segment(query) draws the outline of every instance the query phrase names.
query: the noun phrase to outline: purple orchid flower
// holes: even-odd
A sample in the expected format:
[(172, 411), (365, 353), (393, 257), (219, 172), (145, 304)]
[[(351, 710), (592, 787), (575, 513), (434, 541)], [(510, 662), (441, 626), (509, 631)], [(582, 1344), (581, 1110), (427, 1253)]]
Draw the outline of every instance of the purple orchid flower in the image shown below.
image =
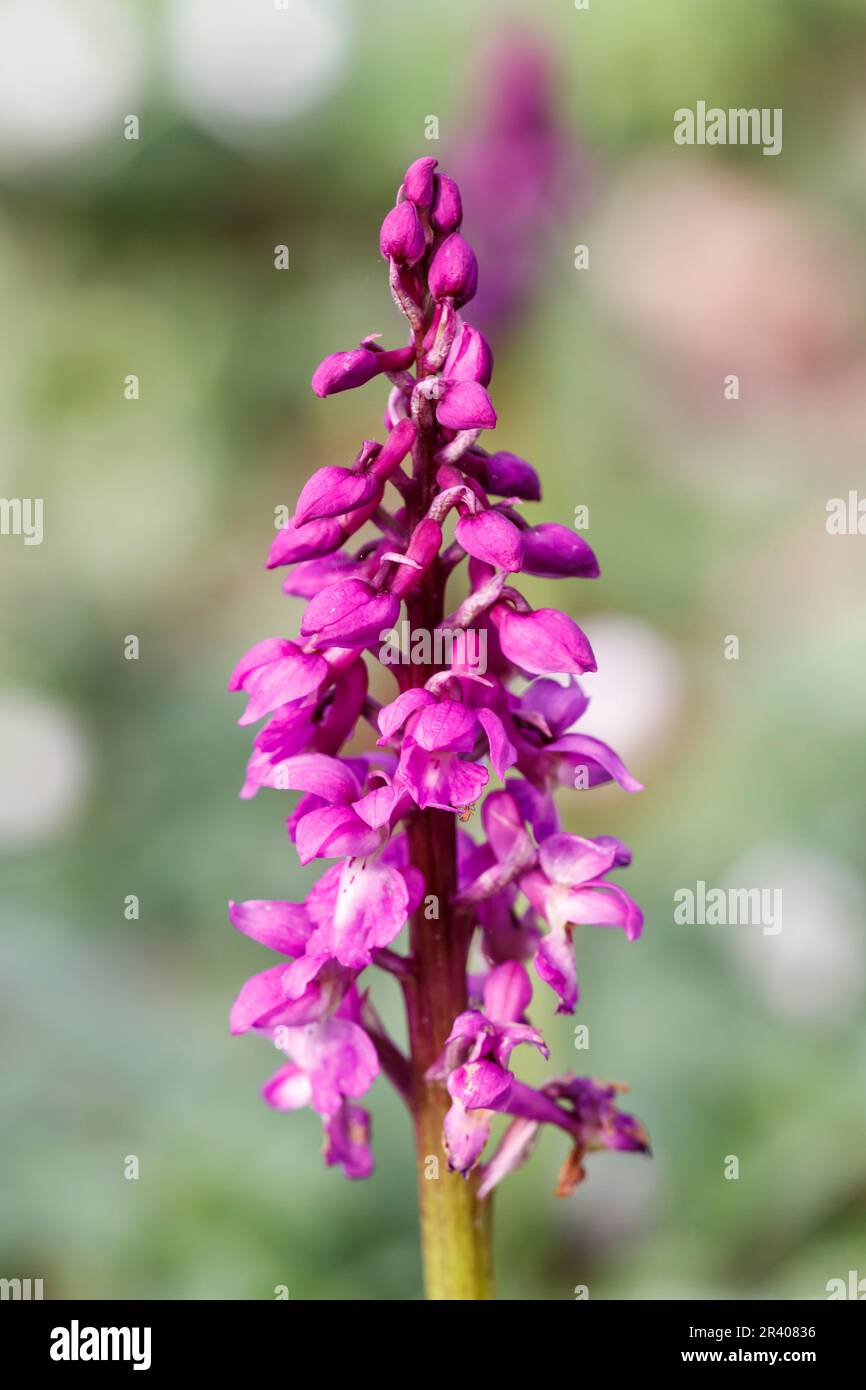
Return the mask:
[(606, 881), (605, 876), (610, 869), (630, 862), (630, 853), (621, 843), (606, 836), (593, 840), (560, 832), (544, 839), (539, 847), (539, 867), (521, 876), (520, 887), (536, 911), (551, 927), (541, 941), (535, 957), (536, 972), (560, 997), (559, 1012), (573, 1012), (578, 996), (572, 939), (573, 926), (579, 924), (622, 927), (628, 940), (636, 940), (642, 932), (643, 915), (639, 907), (619, 886)]
[(583, 1161), (588, 1152), (605, 1150), (650, 1153), (649, 1139), (643, 1126), (634, 1116), (618, 1109), (616, 1096), (629, 1088), (621, 1083), (601, 1083), (569, 1074), (547, 1083), (537, 1091), (516, 1082), (512, 1087), (506, 1105), (498, 1108), (513, 1116), (489, 1162), (482, 1169), (479, 1195), (484, 1199), (506, 1175), (522, 1165), (530, 1154), (541, 1125), (550, 1124), (565, 1131), (571, 1139), (572, 1147), (559, 1175), (556, 1192), (559, 1197), (566, 1197), (585, 1176)]
[(406, 788), (417, 806), (451, 810), (475, 801), (489, 780), (489, 774), (484, 766), (459, 758), (459, 752), (472, 753), (480, 739), (487, 743), (491, 764), (501, 778), (516, 759), (516, 751), (509, 742), (501, 719), (493, 710), (486, 708), (474, 709), (461, 700), (437, 696), (426, 688), (414, 688), (404, 692), (379, 712), (380, 745), (391, 743), (399, 731), (403, 730), (401, 755), (395, 778), (397, 784)]
[[(358, 1103), (383, 1074), (413, 1112), (419, 1164), (444, 1162), (438, 1182), (420, 1182), (429, 1296), (487, 1298), (487, 1258), (476, 1204), (525, 1158), (545, 1122), (567, 1131), (572, 1149), (560, 1190), (580, 1180), (584, 1154), (603, 1147), (646, 1151), (644, 1131), (615, 1105), (616, 1088), (569, 1076), (533, 1090), (513, 1069), (529, 1047), (547, 1059), (547, 1044), (528, 1018), (535, 978), (554, 988), (564, 1011), (577, 1001), (573, 937), (576, 924), (618, 925), (631, 940), (641, 932), (641, 910), (607, 874), (629, 862), (629, 852), (613, 836), (579, 837), (561, 829), (554, 791), (613, 780), (630, 792), (640, 787), (608, 745), (574, 730), (587, 702), (575, 678), (596, 668), (591, 646), (574, 619), (554, 608), (533, 609), (514, 584), (521, 573), (570, 582), (598, 575), (597, 559), (584, 539), (557, 523), (530, 523), (519, 504), (541, 498), (537, 472), (519, 454), (484, 449), (478, 439), (498, 422), (489, 389), (494, 360), (488, 341), (465, 316), (478, 285), (478, 260), (462, 232), (461, 192), (428, 155), (411, 164), (379, 234), (393, 299), (408, 323), (407, 346), (383, 349), (373, 335), (320, 363), (312, 387), (321, 398), (387, 377), (386, 441), (365, 440), (350, 466), (326, 463), (302, 486), (293, 516), (272, 541), (266, 564), (288, 568), (283, 591), (306, 602), (298, 637), (259, 641), (238, 663), (229, 687), (248, 696), (241, 725), (258, 724), (240, 796), (271, 790), (291, 794), (285, 828), (300, 865), (326, 861), (303, 902), (251, 900), (229, 905), (234, 927), (283, 958), (246, 981), (230, 1011), (231, 1031), (257, 1034), (278, 1047), (287, 1060), (264, 1085), (264, 1098), (276, 1112), (311, 1106), (323, 1119), (326, 1163), (357, 1179), (373, 1172), (369, 1115)], [(371, 1005), (364, 972), (386, 970), (400, 983), (407, 1008), (408, 1049), (398, 1046)], [(385, 656), (397, 625), (405, 621), (413, 642), (404, 663)], [(508, 1127), (489, 1161), (484, 1156), (494, 1114), (509, 1116)], [(446, 617), (445, 586), (465, 580), (459, 607)], [(477, 940), (485, 971), (469, 973), (470, 950)], [(482, 796), (481, 834), (469, 823)], [(377, 661), (392, 689), (370, 679)]]
[(474, 1166), (489, 1137), (491, 1112), (506, 1104), (514, 1079), (507, 1066), (512, 1050), (522, 1044), (532, 1045), (546, 1058), (550, 1055), (542, 1035), (523, 1020), (532, 995), (531, 983), (523, 966), (513, 961), (500, 965), (491, 971), (483, 986), (483, 1010), (467, 1010), (456, 1018), (442, 1055), (428, 1073), (429, 1079), (444, 1080), (452, 1103), (444, 1123), (444, 1135), (451, 1168), (464, 1173)]

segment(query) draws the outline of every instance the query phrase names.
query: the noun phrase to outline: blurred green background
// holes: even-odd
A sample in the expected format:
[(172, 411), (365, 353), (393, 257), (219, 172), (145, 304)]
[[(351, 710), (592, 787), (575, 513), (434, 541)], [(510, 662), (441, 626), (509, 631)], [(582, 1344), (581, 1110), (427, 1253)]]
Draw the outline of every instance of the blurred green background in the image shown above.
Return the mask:
[[(592, 584), (525, 583), (533, 601), (565, 605), (587, 629), (600, 662), (583, 728), (611, 740), (648, 789), (637, 798), (612, 789), (561, 798), (568, 829), (622, 835), (636, 851), (627, 885), (647, 910), (642, 941), (582, 928), (576, 938), (582, 1000), (575, 1018), (553, 1018), (549, 993), (537, 986), (533, 1018), (547, 1030), (554, 1070), (631, 1082), (630, 1105), (651, 1130), (654, 1158), (598, 1154), (571, 1200), (552, 1195), (563, 1146), (553, 1135), (496, 1196), (496, 1260), (501, 1297), (568, 1300), (582, 1283), (594, 1298), (824, 1297), (827, 1280), (866, 1269), (864, 906), (866, 537), (827, 535), (826, 502), (864, 484), (866, 356), (866, 8), (861, 0), (595, 0), (585, 13), (566, 0), (531, 6), (489, 2), (201, 0), (0, 0), (0, 493), (44, 499), (44, 543), (0, 536), (0, 821), (2, 941), (0, 1275), (44, 1278), (46, 1297), (266, 1298), (403, 1299), (420, 1293), (411, 1137), (405, 1114), (381, 1080), (372, 1091), (376, 1176), (355, 1185), (321, 1166), (317, 1117), (270, 1113), (257, 1092), (276, 1064), (264, 1042), (228, 1038), (226, 1009), (243, 979), (272, 961), (226, 923), (228, 897), (300, 897), (308, 881), (285, 837), (286, 794), (236, 799), (250, 742), (225, 681), (236, 658), (262, 636), (296, 632), (299, 606), (262, 567), (275, 517), (316, 465), (350, 462), (361, 438), (382, 432), (379, 385), (322, 403), (307, 385), (318, 359), (374, 330), (400, 341), (376, 234), (407, 161), (430, 152), (464, 180), (465, 231), (481, 256), (480, 315), (495, 350), (496, 445), (524, 454), (541, 472), (546, 496), (533, 518), (567, 520), (585, 504), (603, 577)], [(675, 147), (673, 111), (697, 103), (784, 108), (784, 149)], [(674, 926), (673, 892), (696, 881), (783, 889), (783, 928)], [(375, 998), (399, 1031), (397, 992), (386, 979)], [(574, 1051), (577, 1023), (589, 1024), (590, 1050)], [(140, 1180), (124, 1179), (125, 1156), (139, 1156)], [(123, 658), (128, 634), (140, 638), (140, 660)], [(140, 399), (124, 398), (127, 375), (140, 377)], [(726, 1156), (739, 1157), (740, 1179), (724, 1179)], [(728, 374), (740, 376), (739, 400), (723, 395)], [(139, 116), (139, 140), (123, 138), (128, 115)], [(290, 269), (273, 267), (278, 244), (289, 247)], [(589, 247), (589, 268), (575, 270), (575, 246)]]

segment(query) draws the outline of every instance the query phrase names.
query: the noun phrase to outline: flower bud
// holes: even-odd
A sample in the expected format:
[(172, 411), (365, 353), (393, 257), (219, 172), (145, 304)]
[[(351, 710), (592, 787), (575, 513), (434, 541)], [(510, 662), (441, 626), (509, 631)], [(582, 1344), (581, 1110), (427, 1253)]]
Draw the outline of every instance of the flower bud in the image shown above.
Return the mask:
[(456, 182), (448, 176), (440, 174), (435, 181), (435, 191), (430, 216), (431, 223), (435, 230), (445, 235), (458, 230), (462, 220), (462, 202), (459, 188)]
[(541, 609), (526, 613), (518, 613), (502, 602), (490, 609), (490, 617), (496, 629), (503, 655), (515, 665), (532, 674), (578, 674), (598, 669), (587, 637), (568, 616), (553, 609)]
[(524, 572), (543, 578), (570, 577), (596, 578), (600, 572), (597, 559), (589, 544), (578, 534), (569, 528), (557, 523), (542, 523), (523, 532)]
[(385, 259), (392, 259), (402, 266), (412, 266), (423, 256), (426, 248), (425, 234), (416, 210), (412, 202), (404, 201), (393, 208), (385, 217), (380, 232), (380, 252)]
[(507, 451), (499, 451), (486, 457), (486, 476), (485, 485), (489, 491), (498, 496), (509, 496), (537, 502), (541, 497), (540, 481), (537, 474), (530, 464), (518, 456)]
[(313, 639), (318, 646), (362, 647), (376, 642), (381, 631), (392, 627), (398, 615), (400, 604), (398, 599), (391, 593), (377, 591), (364, 580), (349, 579), (336, 583), (321, 591), (309, 604), (302, 619), (300, 629), (304, 637)]
[(382, 351), (373, 351), (368, 346), (331, 354), (320, 363), (312, 377), (312, 390), (321, 398), (363, 385), (380, 373), (406, 370), (414, 361), (414, 349), (411, 345), (404, 348)]
[(334, 353), (324, 359), (315, 370), (312, 379), (312, 390), (321, 398), (365, 384), (375, 376), (379, 369), (376, 359), (376, 354), (365, 348), (358, 348), (352, 350)]
[(345, 538), (339, 518), (324, 518), (297, 526), (293, 521), (278, 530), (270, 546), (266, 566), (268, 569), (324, 556), (336, 550)]
[(413, 162), (406, 171), (403, 182), (404, 195), (411, 203), (420, 208), (429, 208), (434, 198), (435, 176), (434, 172), (438, 161), (432, 157), (421, 157)]
[(456, 525), (455, 538), (468, 554), (485, 563), (507, 572), (515, 572), (521, 569), (523, 557), (522, 533), (505, 517), (495, 510), (485, 510), (473, 516), (464, 516)]
[(477, 288), (478, 272), (477, 261), (473, 250), (458, 232), (447, 237), (436, 252), (431, 263), (428, 278), (429, 288), (435, 300), (450, 298), (459, 307), (473, 298)]
[(335, 516), (353, 510), (371, 499), (375, 488), (375, 481), (368, 475), (337, 466), (324, 466), (316, 471), (305, 484), (299, 496), (294, 518), (296, 525), (303, 525), (306, 521)]

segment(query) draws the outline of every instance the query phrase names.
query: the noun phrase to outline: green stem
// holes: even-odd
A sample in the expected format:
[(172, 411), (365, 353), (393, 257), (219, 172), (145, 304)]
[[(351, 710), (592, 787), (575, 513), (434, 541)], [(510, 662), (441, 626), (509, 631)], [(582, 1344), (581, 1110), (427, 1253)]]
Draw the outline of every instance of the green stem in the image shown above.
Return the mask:
[[(466, 964), (469, 931), (464, 915), (452, 906), (458, 888), (456, 815), (439, 810), (427, 810), (410, 819), (407, 829), (411, 863), (422, 872), (426, 896), (415, 916), (411, 930), (412, 975), (405, 983), (411, 1053), (411, 1093), (415, 1127), (422, 1254), (427, 1299), (483, 1301), (492, 1297), (490, 1246), (490, 1203), (477, 1200), (477, 1178), (451, 1174), (443, 1144), (443, 1120), (451, 1102), (443, 1083), (427, 1080), (427, 1072), (441, 1053), (456, 1016), (467, 1008)], [(432, 632), (443, 616), (445, 575), (438, 560), (417, 592), (406, 599), (410, 628)], [(433, 458), (434, 434), (421, 430), (415, 449), (415, 495), (409, 508), (411, 526), (426, 512), (435, 488)], [(423, 685), (436, 668), (412, 667), (412, 684)]]
[(456, 817), (443, 811), (426, 811), (409, 828), (411, 860), (425, 875), (428, 902), (433, 894), (439, 906), (439, 917), (425, 918), (423, 904), (412, 928), (412, 948), (416, 968), (414, 980), (408, 985), (412, 1078), (412, 1095), (416, 1137), (421, 1238), (427, 1299), (483, 1301), (492, 1297), (489, 1202), (480, 1203), (476, 1197), (477, 1181), (450, 1172), (443, 1144), (443, 1120), (450, 1103), (444, 1084), (427, 1080), (426, 1072), (440, 1054), (455, 1017), (466, 1007), (466, 932), (460, 918), (447, 907), (456, 890)]

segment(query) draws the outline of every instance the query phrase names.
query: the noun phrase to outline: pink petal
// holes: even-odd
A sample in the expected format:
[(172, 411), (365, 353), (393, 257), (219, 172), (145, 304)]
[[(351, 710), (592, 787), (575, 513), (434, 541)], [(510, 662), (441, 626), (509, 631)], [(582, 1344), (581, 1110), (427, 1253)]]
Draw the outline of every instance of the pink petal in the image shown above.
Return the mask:
[(269, 665), (259, 667), (255, 672), (245, 679), (244, 687), (249, 695), (248, 706), (238, 722), (242, 727), (250, 724), (283, 705), (307, 695), (318, 688), (328, 675), (327, 663), (317, 654), (298, 654), (280, 659)]
[(347, 855), (364, 855), (373, 853), (379, 848), (383, 838), (382, 831), (372, 829), (348, 806), (332, 806), (310, 812), (299, 821), (295, 833), (295, 841), (300, 861), (303, 865), (318, 857), (337, 857)]
[(412, 735), (418, 745), (428, 751), (445, 750), (470, 751), (475, 741), (476, 715), (462, 702), (445, 699), (423, 709), (413, 727)]
[(640, 938), (643, 925), (643, 914), (640, 908), (629, 895), (616, 885), (606, 883), (590, 887), (567, 890), (567, 895), (562, 910), (569, 922), (602, 926), (614, 926), (623, 928), (628, 939), (633, 940)]
[(554, 990), (561, 1000), (556, 1013), (572, 1013), (579, 997), (573, 947), (570, 939), (564, 929), (552, 931), (543, 937), (536, 952), (534, 963), (539, 978)]
[(493, 429), (497, 421), (497, 416), (486, 390), (480, 383), (472, 381), (455, 381), (449, 385), (443, 398), (436, 407), (436, 419), (443, 428), (458, 430), (471, 429)]
[(547, 746), (544, 751), (545, 755), (559, 754), (567, 772), (566, 778), (558, 777), (561, 782), (574, 786), (574, 769), (585, 765), (587, 771), (587, 780), (590, 786), (598, 785), (612, 779), (629, 792), (640, 792), (644, 786), (636, 780), (612, 748), (602, 741), (583, 734), (567, 734)]
[(478, 1160), (490, 1135), (490, 1120), (485, 1111), (476, 1111), (469, 1113), (458, 1099), (454, 1099), (445, 1117), (443, 1131), (445, 1146), (449, 1156), (449, 1168), (462, 1174), (472, 1169)]
[(279, 964), (259, 973), (245, 982), (232, 1007), (230, 1015), (230, 1030), (232, 1034), (240, 1034), (264, 1022), (284, 1005), (285, 1001), (282, 986), (282, 978), (286, 970), (285, 964)]
[(378, 742), (384, 744), (390, 741), (395, 733), (405, 722), (414, 711), (427, 705), (435, 703), (435, 697), (421, 686), (403, 692), (393, 701), (381, 709), (378, 716), (378, 724), (382, 737)]
[(569, 886), (579, 885), (600, 876), (613, 866), (615, 858), (615, 850), (579, 836), (563, 832), (548, 836), (539, 846), (539, 860), (542, 870), (553, 883)]
[(501, 1102), (507, 1097), (512, 1085), (512, 1076), (492, 1061), (484, 1059), (468, 1063), (452, 1072), (446, 1085), (451, 1099), (458, 1099), (467, 1110), (501, 1107)]
[(484, 987), (484, 1012), (487, 1017), (498, 1023), (519, 1021), (532, 1001), (532, 985), (525, 969), (518, 961), (509, 961), (494, 968), (487, 977)]
[(248, 900), (229, 903), (229, 918), (238, 931), (273, 950), (289, 956), (299, 955), (304, 951), (306, 942), (313, 929), (304, 905), (285, 901)]
[(312, 793), (333, 804), (345, 804), (360, 797), (360, 789), (357, 779), (348, 767), (339, 759), (320, 753), (307, 753), (286, 759), (280, 765), (283, 783), (288, 788)]
[(272, 1107), (281, 1111), (290, 1111), (309, 1105), (312, 1097), (312, 1089), (310, 1081), (306, 1074), (296, 1065), (289, 1063), (280, 1068), (265, 1084), (262, 1089), (263, 1098)]
[(477, 711), (477, 717), (487, 734), (491, 762), (499, 777), (504, 778), (506, 772), (517, 760), (517, 753), (507, 736), (501, 718), (490, 709), (482, 708)]
[(269, 665), (283, 658), (295, 655), (301, 650), (295, 643), (282, 638), (268, 638), (256, 643), (241, 659), (234, 669), (229, 680), (228, 689), (232, 692), (245, 688), (245, 681), (251, 673), (262, 666)]

